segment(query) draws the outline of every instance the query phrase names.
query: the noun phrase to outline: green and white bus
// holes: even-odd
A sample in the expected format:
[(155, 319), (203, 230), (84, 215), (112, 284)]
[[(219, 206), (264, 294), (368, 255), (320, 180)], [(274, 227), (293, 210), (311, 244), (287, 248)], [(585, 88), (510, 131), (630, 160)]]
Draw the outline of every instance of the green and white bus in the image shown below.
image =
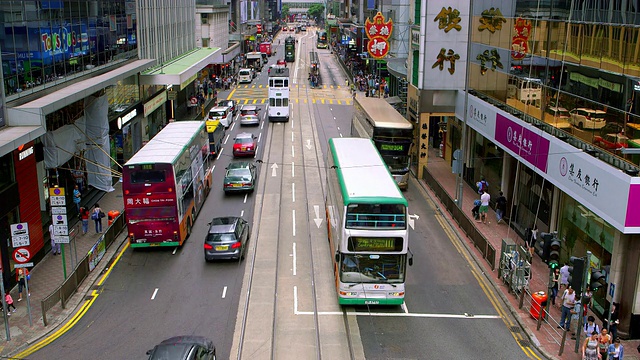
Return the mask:
[(409, 241), (407, 202), (390, 173), (385, 163), (371, 140), (360, 138), (331, 138), (329, 142), (327, 161), (327, 194), (325, 202), (329, 241), (333, 258), (334, 272), (339, 303), (345, 305), (400, 305), (404, 302), (406, 267), (412, 264), (412, 257), (408, 261)]

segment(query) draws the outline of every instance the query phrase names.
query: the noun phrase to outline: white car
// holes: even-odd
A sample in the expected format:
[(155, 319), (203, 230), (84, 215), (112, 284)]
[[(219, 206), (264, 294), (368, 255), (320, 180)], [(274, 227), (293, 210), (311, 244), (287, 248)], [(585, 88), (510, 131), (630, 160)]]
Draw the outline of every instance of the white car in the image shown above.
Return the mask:
[(602, 128), (606, 125), (606, 119), (605, 121), (606, 112), (601, 110), (596, 110), (585, 108), (577, 108), (570, 111), (572, 124), (580, 129), (587, 129), (598, 130)]
[(240, 125), (244, 126), (245, 125), (256, 125), (256, 126), (260, 124), (259, 112), (261, 109), (253, 105), (245, 105), (240, 109), (239, 121)]
[(253, 70), (244, 68), (246, 69), (240, 69), (238, 73), (238, 83), (251, 83), (254, 76), (253, 74)]
[(209, 112), (208, 120), (219, 120), (221, 125), (223, 125), (226, 129), (230, 126), (233, 121), (233, 112), (231, 108), (227, 106), (218, 106), (212, 108)]
[(572, 129), (570, 120), (571, 114), (568, 110), (562, 107), (548, 106), (546, 109), (547, 114), (545, 115), (545, 119), (547, 123), (549, 123), (557, 128), (564, 130), (568, 132)]

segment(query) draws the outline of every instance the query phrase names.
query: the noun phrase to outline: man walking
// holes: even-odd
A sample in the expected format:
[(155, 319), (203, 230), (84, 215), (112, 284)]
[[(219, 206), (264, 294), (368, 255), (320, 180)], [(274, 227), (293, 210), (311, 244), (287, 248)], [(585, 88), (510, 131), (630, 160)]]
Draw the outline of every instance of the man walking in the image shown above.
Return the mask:
[(486, 224), (487, 220), (487, 215), (489, 207), (490, 198), (490, 194), (485, 190), (481, 196), (480, 198), (481, 204), (479, 211), (480, 215), (481, 221)]
[(576, 295), (573, 288), (569, 287), (563, 294), (562, 298), (563, 302), (561, 312), (561, 317), (560, 322), (558, 327), (564, 329), (569, 330), (570, 325), (571, 321), (571, 311), (574, 307), (576, 299)]
[(500, 190), (498, 199), (496, 201), (496, 213), (497, 223), (501, 223), (503, 221), (503, 217), (506, 212), (507, 202), (506, 197), (504, 196), (502, 190), (501, 192)]
[(560, 286), (561, 290), (564, 286), (565, 290), (568, 286), (570, 273), (569, 272), (569, 267), (568, 263), (564, 263), (564, 264), (560, 269)]

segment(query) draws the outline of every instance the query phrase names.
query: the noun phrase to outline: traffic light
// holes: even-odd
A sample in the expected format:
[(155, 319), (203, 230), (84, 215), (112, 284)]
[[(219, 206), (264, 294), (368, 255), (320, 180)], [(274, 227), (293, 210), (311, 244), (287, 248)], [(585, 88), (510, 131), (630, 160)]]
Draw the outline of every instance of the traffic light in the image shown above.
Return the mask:
[(553, 237), (550, 241), (549, 248), (549, 256), (548, 261), (547, 263), (550, 269), (555, 269), (559, 267), (559, 263), (561, 244), (560, 240), (557, 237)]
[(575, 291), (577, 295), (581, 294), (582, 289), (582, 285), (584, 274), (585, 259), (577, 257), (571, 256), (569, 262), (570, 260), (571, 265), (569, 268), (569, 284)]
[(543, 262), (547, 263), (549, 261), (551, 248), (550, 246), (553, 238), (553, 234), (549, 233), (542, 232), (541, 231), (540, 236), (541, 239), (539, 245), (540, 243), (541, 250), (539, 253), (543, 261)]
[(590, 272), (590, 279), (589, 284), (593, 292), (596, 292), (599, 288), (608, 286), (607, 285), (606, 280), (606, 276), (602, 270), (598, 269), (594, 269), (592, 268)]

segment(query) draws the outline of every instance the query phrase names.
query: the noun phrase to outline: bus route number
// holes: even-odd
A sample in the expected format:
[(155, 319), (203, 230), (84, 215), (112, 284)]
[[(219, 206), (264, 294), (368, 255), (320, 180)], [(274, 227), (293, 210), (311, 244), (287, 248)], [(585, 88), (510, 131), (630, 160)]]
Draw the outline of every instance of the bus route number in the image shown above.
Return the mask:
[(399, 144), (381, 144), (381, 150), (386, 151), (403, 151), (403, 145)]

